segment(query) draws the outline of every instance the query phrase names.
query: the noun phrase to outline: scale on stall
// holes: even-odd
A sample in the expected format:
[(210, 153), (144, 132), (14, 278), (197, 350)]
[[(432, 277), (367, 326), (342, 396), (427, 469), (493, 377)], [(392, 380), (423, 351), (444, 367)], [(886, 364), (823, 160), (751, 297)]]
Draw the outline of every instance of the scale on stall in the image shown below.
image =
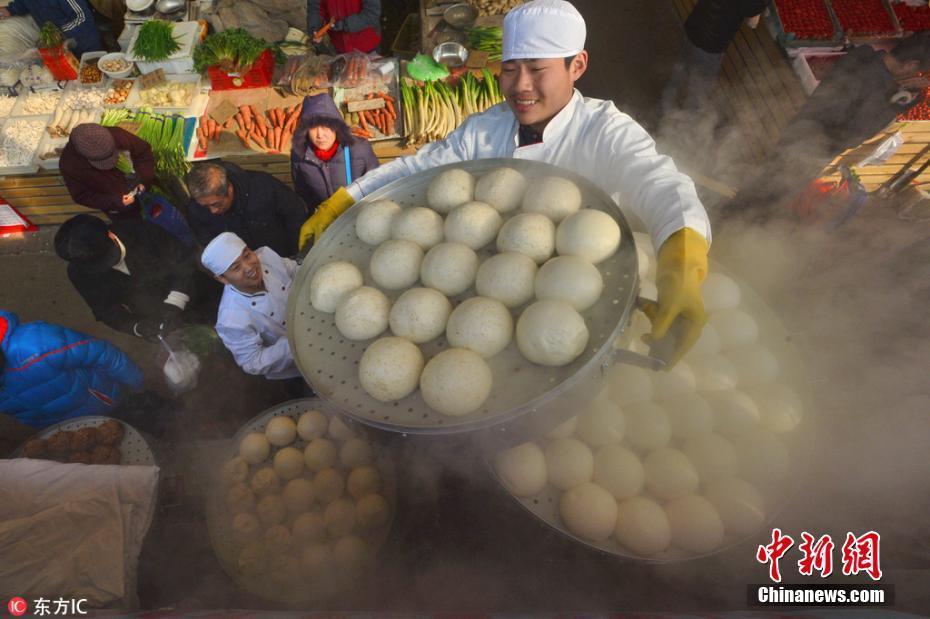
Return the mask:
[(10, 204), (0, 198), (0, 237), (27, 232), (32, 232), (38, 230), (37, 226), (31, 222)]

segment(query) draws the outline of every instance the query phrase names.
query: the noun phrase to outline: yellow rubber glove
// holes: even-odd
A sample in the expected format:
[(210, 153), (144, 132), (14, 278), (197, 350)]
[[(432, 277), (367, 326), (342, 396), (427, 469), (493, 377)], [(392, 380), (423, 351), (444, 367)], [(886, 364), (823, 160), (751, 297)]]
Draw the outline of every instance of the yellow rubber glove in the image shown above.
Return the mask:
[(702, 235), (689, 227), (676, 232), (665, 241), (658, 251), (656, 284), (658, 292), (658, 304), (646, 304), (643, 308), (652, 323), (652, 331), (647, 337), (649, 342), (657, 342), (666, 336), (674, 323), (676, 340), (674, 352), (665, 369), (671, 369), (694, 344), (700, 337), (706, 318), (700, 287), (707, 274), (708, 268), (707, 256), (708, 244)]
[(335, 193), (320, 204), (315, 213), (302, 224), (299, 236), (299, 249), (302, 250), (311, 239), (315, 242), (332, 222), (356, 202), (345, 188), (341, 187)]

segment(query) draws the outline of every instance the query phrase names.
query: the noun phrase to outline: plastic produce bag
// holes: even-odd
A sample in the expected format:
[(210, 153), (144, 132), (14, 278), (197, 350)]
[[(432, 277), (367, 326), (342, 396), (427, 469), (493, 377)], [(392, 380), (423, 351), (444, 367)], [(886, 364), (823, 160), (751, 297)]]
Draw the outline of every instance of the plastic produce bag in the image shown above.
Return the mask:
[(300, 96), (306, 96), (315, 90), (326, 89), (333, 85), (331, 77), (331, 67), (333, 60), (332, 56), (309, 54), (300, 59), (299, 64), (289, 81), (288, 85), (293, 93)]
[(882, 142), (873, 152), (858, 163), (858, 167), (862, 167), (885, 162), (900, 149), (904, 141), (903, 135), (899, 131)]
[(166, 383), (175, 395), (180, 395), (192, 390), (196, 387), (201, 366), (199, 358), (185, 347), (177, 345), (170, 346), (164, 338), (160, 338), (164, 348), (168, 353), (162, 368)]
[(39, 28), (31, 16), (14, 16), (0, 21), (0, 56), (6, 56), (20, 54), (26, 50), (35, 47), (39, 32)]
[(421, 81), (433, 81), (443, 79), (449, 75), (449, 71), (446, 66), (436, 62), (432, 57), (422, 54), (418, 54), (407, 66), (407, 74), (412, 78)]
[(183, 215), (166, 197), (152, 191), (147, 191), (138, 196), (143, 209), (144, 218), (161, 227), (188, 247), (192, 247), (196, 244), (193, 235)]
[(363, 53), (354, 51), (336, 56), (333, 60), (331, 73), (334, 87), (345, 89), (357, 87), (365, 83), (368, 78), (370, 69), (370, 59), (368, 55)]

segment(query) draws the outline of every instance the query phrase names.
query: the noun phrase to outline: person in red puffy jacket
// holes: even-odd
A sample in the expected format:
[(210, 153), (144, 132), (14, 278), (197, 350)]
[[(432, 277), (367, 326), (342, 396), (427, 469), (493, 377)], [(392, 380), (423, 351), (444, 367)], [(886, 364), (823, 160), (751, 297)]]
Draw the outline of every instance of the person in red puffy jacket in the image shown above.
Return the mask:
[(327, 32), (336, 51), (342, 53), (357, 51), (368, 53), (376, 50), (381, 42), (380, 20), (381, 8), (380, 0), (308, 0), (308, 34), (311, 38), (326, 25), (333, 22)]

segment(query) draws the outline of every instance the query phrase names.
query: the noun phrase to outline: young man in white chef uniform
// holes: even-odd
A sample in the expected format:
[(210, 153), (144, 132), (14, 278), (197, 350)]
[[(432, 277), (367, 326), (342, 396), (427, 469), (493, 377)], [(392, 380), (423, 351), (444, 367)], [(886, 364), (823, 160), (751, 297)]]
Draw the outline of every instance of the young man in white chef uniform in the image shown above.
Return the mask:
[(698, 338), (706, 318), (699, 286), (707, 272), (707, 252), (711, 233), (709, 221), (690, 178), (678, 172), (670, 158), (657, 153), (653, 139), (635, 121), (618, 110), (612, 102), (583, 97), (573, 86), (587, 69), (588, 55), (584, 48), (586, 28), (582, 15), (565, 0), (532, 0), (510, 11), (504, 19), (501, 89), (507, 101), (481, 114), (472, 115), (444, 140), (426, 145), (415, 155), (398, 159), (370, 172), (325, 201), (301, 229), (301, 245), (320, 234), (339, 215), (357, 201), (390, 182), (427, 169), (464, 160), (504, 157), (541, 161), (567, 168), (591, 180), (643, 222), (658, 250), (658, 303), (643, 307), (652, 321), (651, 340), (662, 340), (675, 322), (676, 344), (672, 361), (676, 363)]
[(281, 257), (267, 246), (251, 251), (240, 237), (230, 232), (223, 232), (212, 240), (203, 251), (200, 261), (225, 287), (218, 311), (216, 331), (241, 368), (249, 374), (262, 375), (269, 379), (290, 379), (300, 376), (290, 351), (287, 337), (286, 316), (287, 297), (298, 265), (292, 260)]

